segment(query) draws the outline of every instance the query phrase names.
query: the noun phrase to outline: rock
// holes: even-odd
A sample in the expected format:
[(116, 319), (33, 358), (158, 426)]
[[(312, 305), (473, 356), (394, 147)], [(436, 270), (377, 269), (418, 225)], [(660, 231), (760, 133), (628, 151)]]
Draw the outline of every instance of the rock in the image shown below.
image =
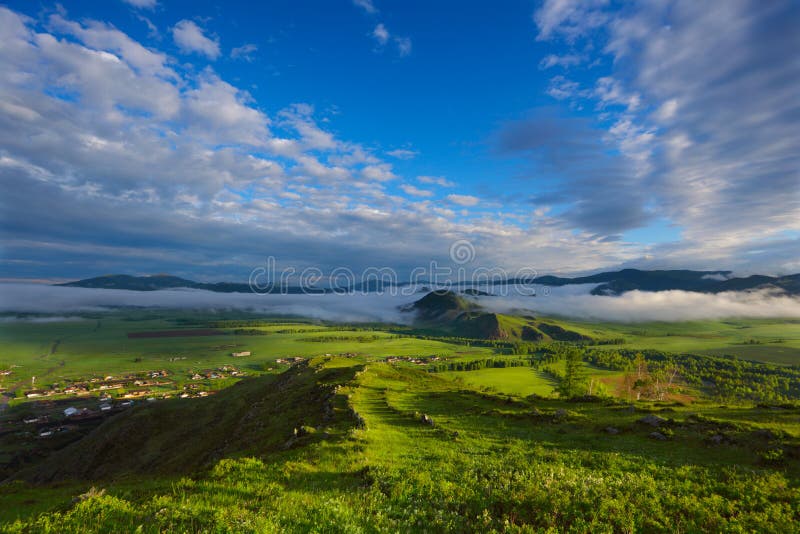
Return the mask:
[(777, 439), (778, 436), (771, 430), (763, 428), (754, 431), (753, 434), (755, 437), (767, 440), (772, 440)]
[(663, 434), (659, 432), (653, 432), (649, 434), (649, 438), (661, 441), (666, 441), (668, 438)]
[(644, 424), (649, 425), (654, 427), (658, 427), (666, 422), (666, 420), (656, 415), (650, 414), (643, 417), (638, 420), (638, 422)]
[(615, 427), (609, 426), (604, 429), (606, 433), (610, 434), (615, 435), (619, 433), (619, 429), (618, 429)]

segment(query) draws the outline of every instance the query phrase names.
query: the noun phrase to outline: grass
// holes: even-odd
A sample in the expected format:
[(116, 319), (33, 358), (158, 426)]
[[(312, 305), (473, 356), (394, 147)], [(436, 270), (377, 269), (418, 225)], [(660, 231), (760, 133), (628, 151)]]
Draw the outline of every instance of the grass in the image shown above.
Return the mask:
[[(290, 318), (266, 319), (256, 327), (267, 335), (236, 335), (234, 323), (220, 326), (228, 335), (207, 337), (127, 339), (126, 332), (170, 329), (207, 322), (209, 317), (141, 310), (57, 323), (0, 323), (1, 359), (20, 364), (4, 384), (25, 383), (34, 372), (41, 383), (66, 377), (166, 368), (178, 376), (193, 368), (232, 364), (250, 369), (250, 376), (210, 397), (145, 403), (113, 416), (71, 441), (32, 459), (0, 486), (0, 532), (451, 532), (467, 532), (794, 531), (800, 519), (800, 408), (791, 403), (775, 407), (733, 402), (725, 407), (701, 397), (690, 403), (629, 402), (611, 398), (589, 403), (551, 397), (553, 378), (531, 367), (486, 368), (475, 371), (429, 373), (411, 362), (385, 363), (384, 356), (442, 356), (458, 360), (505, 357), (490, 349), (396, 335), (387, 329), (311, 323)], [(625, 347), (662, 348), (658, 343), (666, 339), (676, 351), (735, 346), (743, 339), (786, 339), (780, 346), (793, 347), (798, 322), (746, 321), (631, 325), (590, 324), (548, 319), (554, 324), (595, 337), (625, 337)], [(586, 374), (609, 393), (622, 374), (585, 365)], [(310, 362), (265, 373), (278, 357), (307, 356)], [(657, 428), (638, 420), (651, 413), (666, 420)], [(253, 351), (252, 357), (232, 360), (230, 348)], [(666, 437), (663, 441), (649, 437), (656, 429)]]
[[(522, 397), (533, 395), (548, 397), (553, 396), (557, 383), (553, 377), (544, 371), (530, 367), (487, 368), (471, 371), (455, 371), (439, 373), (440, 375), (471, 386), (477, 388), (482, 388), (499, 393)], [(602, 369), (584, 364), (586, 380), (593, 382), (593, 394), (614, 394), (613, 388), (607, 387), (615, 379), (621, 378), (624, 373)], [(548, 366), (563, 372), (564, 362), (558, 361)]]
[[(113, 375), (159, 369), (163, 369), (182, 379), (197, 370), (228, 365), (242, 366), (255, 373), (275, 364), (276, 359), (289, 356), (312, 357), (324, 354), (356, 353), (375, 358), (396, 355), (400, 356), (447, 355), (465, 351), (464, 346), (438, 341), (396, 336), (384, 331), (364, 331), (355, 326), (350, 330), (295, 320), (248, 317), (268, 324), (257, 329), (265, 331), (267, 335), (236, 335), (236, 327), (223, 328), (227, 335), (215, 336), (129, 339), (126, 333), (176, 329), (176, 320), (186, 317), (182, 313), (161, 312), (156, 316), (151, 312), (138, 319), (128, 311), (85, 319), (46, 323), (14, 322), (0, 322), (0, 369), (14, 365), (12, 376), (0, 377), (0, 387), (11, 389), (30, 389), (31, 378), (36, 376), (36, 386), (45, 386), (68, 379), (78, 379), (101, 375)], [(322, 335), (330, 335), (341, 339), (323, 343), (309, 341)], [(230, 353), (235, 351), (251, 351), (252, 357), (231, 359)], [(473, 354), (492, 354), (489, 349), (475, 347), (466, 351)], [(365, 334), (376, 339), (363, 343), (356, 338)]]
[[(797, 446), (799, 409), (774, 410), (704, 405), (662, 407), (642, 403), (635, 412), (616, 402), (578, 403), (553, 399), (509, 399), (445, 377), (404, 366), (376, 362), (361, 364), (346, 358), (319, 358), (305, 371), (295, 370), (296, 402), (312, 390), (334, 391), (335, 414), (323, 430), (314, 430), (289, 447), (260, 446), (258, 423), (271, 426), (271, 416), (257, 417), (240, 431), (249, 447), (227, 449), (205, 469), (186, 475), (146, 465), (139, 466), (142, 483), (114, 474), (37, 489), (20, 482), (0, 489), (0, 510), (15, 505), (16, 520), (7, 512), (2, 529), (9, 532), (206, 531), (269, 532), (346, 531), (350, 532), (559, 530), (579, 532), (648, 531), (791, 531), (799, 517), (798, 461), (787, 457), (779, 465), (764, 464), (761, 453), (780, 442), (754, 437), (764, 427), (784, 433), (783, 446)], [(647, 438), (653, 428), (636, 421), (652, 410), (674, 421), (666, 424), (672, 437), (666, 442)], [(248, 380), (247, 395), (292, 395), (276, 381)], [(287, 413), (279, 435), (316, 412), (312, 400)], [(730, 441), (710, 446), (708, 436), (722, 431)], [(201, 411), (220, 414), (226, 402)], [(613, 424), (620, 432), (612, 436), (602, 429)], [(364, 421), (359, 429), (350, 408)], [(180, 417), (171, 426), (190, 425)], [(433, 420), (432, 426), (422, 421), (422, 413)]]
[(608, 349), (619, 348), (642, 349), (656, 348), (666, 352), (694, 353), (714, 355), (732, 355), (755, 361), (785, 365), (800, 365), (800, 321), (793, 319), (738, 319), (679, 322), (652, 322), (625, 324), (619, 323), (578, 321), (561, 318), (550, 318), (549, 322), (557, 323), (565, 328), (599, 339), (624, 338), (624, 343), (619, 345), (609, 345)]
[(550, 396), (556, 386), (555, 380), (544, 373), (530, 367), (510, 367), (508, 368), (487, 368), (473, 371), (455, 372), (445, 372), (440, 374), (458, 382), (462, 382), (473, 387), (482, 388), (502, 393), (523, 397), (534, 394), (542, 396)]

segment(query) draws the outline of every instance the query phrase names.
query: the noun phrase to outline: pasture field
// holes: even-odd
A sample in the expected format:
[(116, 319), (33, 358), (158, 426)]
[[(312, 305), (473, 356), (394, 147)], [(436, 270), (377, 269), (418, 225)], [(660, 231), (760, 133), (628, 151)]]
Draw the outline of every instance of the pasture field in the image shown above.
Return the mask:
[[(252, 378), (212, 399), (168, 402), (140, 408), (90, 436), (82, 448), (67, 449), (48, 470), (86, 473), (86, 461), (106, 474), (41, 486), (22, 480), (0, 486), (0, 529), (9, 532), (118, 532), (127, 531), (346, 532), (451, 531), (514, 532), (728, 531), (791, 532), (800, 518), (799, 409), (745, 406), (723, 407), (710, 403), (687, 406), (671, 403), (579, 402), (555, 399), (512, 398), (404, 365), (321, 357), (288, 371), (281, 377)], [(148, 453), (124, 455), (129, 443), (115, 438), (135, 425), (144, 433), (168, 422), (167, 436), (179, 436), (191, 427), (197, 433), (190, 447), (164, 449), (170, 463), (149, 463)], [(291, 422), (267, 418), (254, 426), (251, 415), (258, 397), (293, 407), (286, 417), (305, 421), (303, 434), (292, 437)], [(224, 446), (222, 456), (202, 457), (197, 444), (206, 440), (214, 449), (222, 431), (241, 417), (235, 443)], [(221, 427), (199, 425), (191, 415), (195, 409), (202, 422), (222, 417)], [(315, 399), (332, 406), (332, 417), (323, 420)], [(657, 416), (657, 426), (639, 421), (646, 416)], [(314, 391), (335, 391), (333, 397), (314, 395)], [(664, 439), (650, 437), (657, 429)], [(263, 435), (281, 437), (264, 441)]]
[(750, 360), (785, 365), (800, 365), (800, 321), (791, 319), (740, 319), (679, 322), (651, 322), (627, 324), (604, 322), (587, 322), (558, 318), (557, 322), (570, 329), (596, 338), (623, 338), (625, 342), (608, 348), (655, 349), (667, 352), (707, 354), (716, 356), (731, 355)]
[[(396, 335), (386, 331), (367, 330), (356, 326), (314, 324), (300, 319), (266, 318), (235, 314), (231, 324), (239, 324), (243, 321), (258, 321), (259, 327), (246, 326), (247, 334), (237, 334), (241, 326), (226, 326), (219, 328), (224, 335), (173, 337), (151, 337), (129, 338), (128, 333), (171, 331), (187, 323), (186, 328), (197, 328), (192, 321), (217, 322), (227, 318), (205, 315), (193, 316), (183, 312), (144, 312), (138, 311), (101, 314), (42, 322), (26, 320), (7, 320), (0, 323), (0, 370), (9, 369), (13, 372), (7, 376), (0, 376), (0, 386), (12, 392), (31, 389), (31, 378), (36, 376), (35, 387), (45, 387), (68, 379), (77, 380), (91, 377), (164, 370), (181, 381), (196, 371), (234, 365), (252, 374), (283, 369), (274, 362), (279, 358), (298, 357), (308, 358), (324, 354), (352, 354), (366, 358), (380, 358), (388, 356), (448, 356), (457, 353), (477, 356), (491, 354), (490, 349)], [(251, 351), (251, 357), (232, 358), (231, 352)], [(264, 332), (256, 336), (253, 331)]]
[[(550, 397), (555, 396), (555, 390), (558, 384), (556, 379), (543, 370), (527, 366), (520, 367), (488, 368), (471, 371), (452, 371), (439, 373), (439, 376), (446, 377), (475, 388), (485, 388), (489, 391), (521, 397), (536, 395), (543, 397)], [(584, 363), (585, 375), (586, 379), (593, 382), (593, 394), (614, 394), (614, 388), (609, 385), (613, 380), (621, 377), (624, 373), (595, 367)], [(564, 372), (564, 361), (558, 361), (550, 366)]]

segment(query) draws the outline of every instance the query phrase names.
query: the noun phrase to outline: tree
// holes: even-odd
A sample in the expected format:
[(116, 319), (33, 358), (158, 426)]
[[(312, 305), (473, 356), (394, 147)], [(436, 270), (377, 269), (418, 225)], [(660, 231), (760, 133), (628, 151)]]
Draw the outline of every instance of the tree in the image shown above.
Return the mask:
[(559, 394), (564, 397), (573, 397), (586, 393), (586, 380), (583, 365), (582, 353), (577, 349), (573, 347), (569, 347), (564, 350), (565, 366), (565, 372), (558, 388)]

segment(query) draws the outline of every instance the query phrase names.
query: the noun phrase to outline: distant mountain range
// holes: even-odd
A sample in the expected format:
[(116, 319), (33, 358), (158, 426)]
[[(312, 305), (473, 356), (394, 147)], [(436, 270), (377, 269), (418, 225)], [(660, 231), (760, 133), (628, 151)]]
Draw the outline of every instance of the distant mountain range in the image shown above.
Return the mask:
[[(731, 271), (652, 270), (623, 269), (619, 271), (605, 272), (594, 275), (570, 278), (547, 275), (535, 279), (532, 284), (555, 287), (579, 284), (598, 284), (590, 293), (597, 295), (617, 295), (633, 290), (650, 291), (681, 290), (708, 293), (717, 293), (727, 291), (740, 291), (769, 288), (780, 290), (792, 295), (800, 295), (800, 274), (775, 277), (763, 275), (754, 275), (746, 277), (731, 277)], [(60, 284), (61, 286), (146, 291), (180, 288), (189, 288), (228, 293), (248, 293), (252, 291), (247, 283), (203, 283), (168, 275), (139, 276), (121, 275), (108, 275)], [(322, 288), (279, 287), (274, 285), (263, 293), (306, 293), (310, 292), (325, 293), (333, 290)], [(359, 291), (375, 292), (390, 287), (391, 283), (373, 281), (353, 288)], [(492, 285), (531, 284), (530, 280), (519, 280), (511, 279), (492, 283)], [(468, 294), (481, 293), (468, 283), (460, 283), (460, 287)], [(406, 287), (409, 283), (398, 283), (398, 287)]]
[[(221, 282), (217, 283), (203, 283), (169, 275), (134, 276), (118, 274), (120, 275), (108, 275), (71, 282), (59, 284), (59, 286), (142, 291), (153, 291), (167, 289), (186, 288), (197, 289), (225, 293), (249, 293), (253, 292), (248, 283)], [(285, 287), (283, 293), (323, 293), (325, 289), (308, 289), (304, 290), (298, 287)], [(264, 292), (280, 293), (280, 288), (276, 286)]]

